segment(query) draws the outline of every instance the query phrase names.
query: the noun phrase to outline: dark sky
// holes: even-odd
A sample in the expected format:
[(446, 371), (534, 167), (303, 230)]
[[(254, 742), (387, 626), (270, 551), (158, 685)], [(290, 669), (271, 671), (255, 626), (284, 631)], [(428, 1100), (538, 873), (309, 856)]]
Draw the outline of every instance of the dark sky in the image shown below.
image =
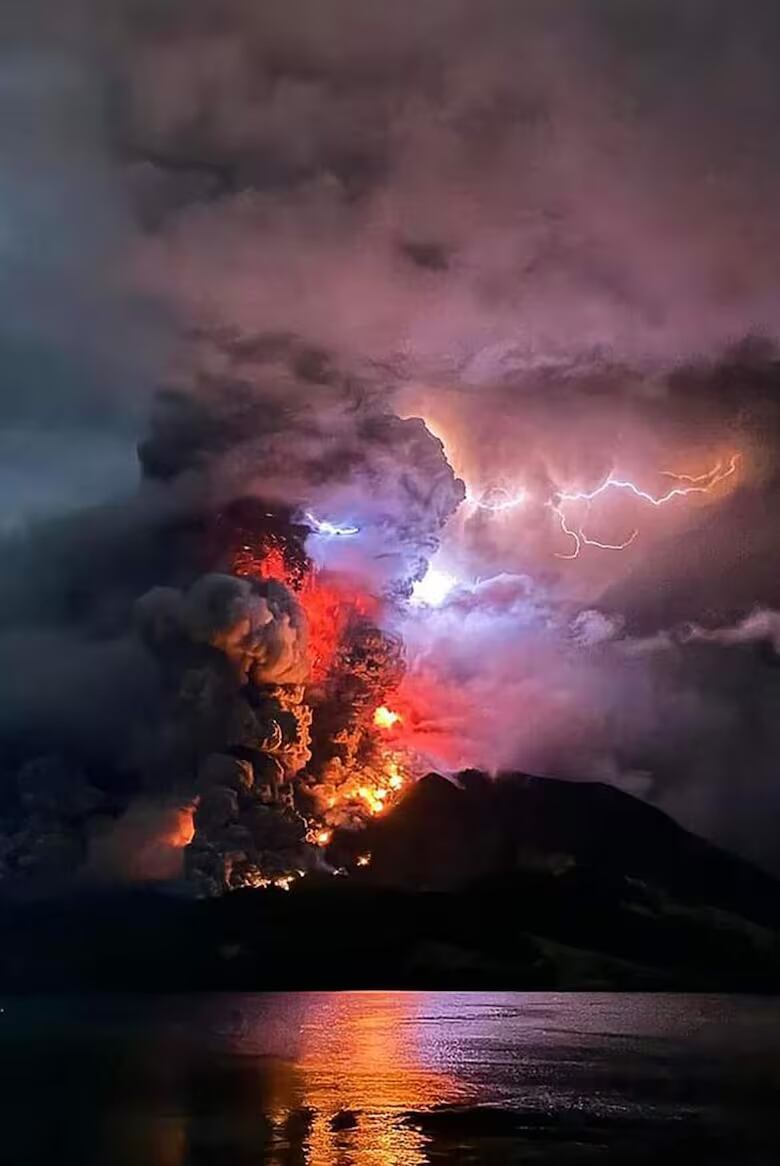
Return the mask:
[[(136, 441), (145, 433), (154, 392), (163, 383), (194, 385), (221, 411), (228, 381), (253, 395), (257, 430), (225, 465), (231, 481), (259, 490), (264, 459), (289, 458), (337, 430), (348, 444), (354, 400), (427, 418), (469, 486), (524, 486), (544, 500), (552, 489), (592, 487), (613, 470), (657, 490), (660, 470), (699, 473), (738, 450), (740, 473), (718, 492), (657, 514), (621, 503), (596, 515), (609, 533), (642, 527), (632, 547), (564, 562), (549, 510), (533, 506), (505, 519), (460, 517), (445, 537), (444, 558), (467, 588), (450, 606), (404, 628), (420, 682), (440, 694), (428, 740), (434, 757), (611, 780), (657, 801), (693, 826), (777, 867), (779, 629), (775, 507), (778, 499), (780, 231), (780, 9), (768, 0), (585, 0), (581, 3), (447, 0), (393, 6), (384, 0), (157, 0), (36, 3), (0, 17), (0, 350), (0, 527), (39, 548), (38, 519), (70, 513), (74, 555), (85, 554), (103, 527), (78, 511), (134, 491)], [(0, 650), (24, 678), (7, 718), (34, 700), (47, 657), (59, 659), (41, 716), (51, 716), (67, 680), (67, 660), (83, 676), (79, 638), (44, 609), (24, 624), (9, 605)], [(273, 487), (296, 503), (361, 507), (350, 475), (323, 491), (300, 472)], [(262, 428), (284, 400), (287, 432), (270, 440)], [(384, 451), (375, 451), (376, 480), (398, 483)], [(407, 502), (394, 484), (387, 507), (400, 525)], [(505, 572), (502, 588), (474, 583)], [(369, 538), (362, 568), (373, 579)]]

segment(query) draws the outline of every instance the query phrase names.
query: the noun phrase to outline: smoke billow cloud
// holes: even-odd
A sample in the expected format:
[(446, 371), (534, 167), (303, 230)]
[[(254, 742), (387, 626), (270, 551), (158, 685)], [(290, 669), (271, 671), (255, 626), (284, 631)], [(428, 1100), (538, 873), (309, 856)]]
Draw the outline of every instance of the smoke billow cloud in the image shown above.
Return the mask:
[[(89, 797), (69, 803), (52, 762), (38, 784), (61, 793), (21, 796), (31, 752), (69, 758), (75, 788), (97, 791), (104, 820), (86, 829), (86, 865), (115, 872), (140, 847), (154, 871), (173, 869), (187, 833), (186, 764), (205, 832), (223, 831), (246, 787), (236, 764), (184, 760), (190, 721), (176, 722), (169, 660), (217, 670), (222, 716), (205, 752), (221, 757), (238, 677), (258, 685), (302, 685), (307, 631), (289, 592), (258, 593), (207, 554), (210, 515), (247, 496), (298, 524), (307, 513), (360, 528), (359, 537), (305, 542), (310, 557), (384, 599), (379, 626), (404, 640), (408, 671), (398, 690), (407, 743), (436, 766), (472, 765), (611, 781), (668, 809), (687, 824), (775, 867), (779, 583), (775, 567), (780, 368), (778, 352), (780, 142), (779, 17), (775, 5), (619, 0), (583, 3), (429, 0), (398, 10), (380, 0), (112, 0), (74, 5), (66, 22), (58, 6), (42, 0), (2, 19), (3, 173), (0, 185), (4, 378), (0, 407), (0, 715), (5, 805), (26, 805), (57, 866), (75, 832), (51, 825), (84, 819)], [(659, 494), (667, 472), (697, 476), (738, 453), (739, 471), (715, 490), (656, 509), (617, 491), (574, 518), (606, 544), (637, 537), (621, 552), (585, 546), (578, 558), (549, 503), (562, 490), (590, 491), (613, 472)], [(459, 581), (439, 606), (408, 606), (405, 600), (430, 563)], [(473, 498), (508, 498), (522, 488), (529, 501), (505, 511), (473, 505)], [(277, 693), (262, 725), (304, 715)], [(161, 847), (135, 845), (148, 821), (163, 821)]]

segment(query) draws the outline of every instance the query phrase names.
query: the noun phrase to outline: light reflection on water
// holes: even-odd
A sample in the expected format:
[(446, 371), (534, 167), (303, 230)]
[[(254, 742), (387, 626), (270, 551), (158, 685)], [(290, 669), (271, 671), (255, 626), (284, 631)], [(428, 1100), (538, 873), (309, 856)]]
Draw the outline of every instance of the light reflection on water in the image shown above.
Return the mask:
[(301, 1161), (316, 1166), (423, 1166), (427, 1161), (424, 1136), (401, 1120), (405, 1111), (429, 1108), (443, 1102), (467, 1099), (471, 1092), (467, 1086), (423, 1064), (418, 1045), (417, 1018), (423, 994), (386, 992), (353, 992), (277, 998), (275, 1004), (284, 1011), (292, 1007), (296, 1021), (295, 1030), (275, 1033), (267, 1018), (238, 1017), (231, 1041), (235, 1053), (246, 1055), (276, 1039), (285, 1055), (295, 1061), (271, 1059), (265, 1062), (266, 1111), (271, 1127), (266, 1159), (270, 1166), (285, 1166), (297, 1152)]
[[(6, 1001), (0, 1020), (0, 1119), (8, 1161), (35, 1165), (62, 1161), (130, 1166), (367, 1166), (419, 1166), (461, 1160), (459, 1146), (418, 1129), (404, 1115), (446, 1104), (492, 1103), (543, 1116), (552, 1129), (575, 1114), (600, 1122), (605, 1146), (621, 1136), (632, 1149), (637, 1135), (626, 1135), (625, 1119), (644, 1121), (643, 1141), (698, 1120), (705, 1131), (717, 1125), (722, 1145), (733, 1116), (737, 1138), (774, 1115), (780, 1095), (780, 1011), (774, 1002), (723, 998), (595, 995), (354, 992), (312, 994)], [(525, 1161), (527, 1144), (503, 1142), (490, 1162)], [(536, 1135), (535, 1156), (562, 1163), (562, 1142), (544, 1146)], [(473, 1145), (471, 1161), (489, 1161)], [(598, 1159), (598, 1144), (586, 1151)]]
[[(49, 1125), (64, 1128), (68, 1141), (91, 1160), (118, 1166), (186, 1166), (190, 1163), (231, 1166), (424, 1166), (426, 1138), (402, 1120), (404, 1113), (470, 1097), (470, 1087), (424, 1064), (418, 1046), (418, 1016), (425, 996), (412, 993), (354, 992), (253, 996), (225, 996), (133, 1002), (76, 1004), (77, 1016), (49, 1001), (45, 1006), (52, 1014), (38, 1017), (39, 1027), (30, 1024), (30, 1002), (9, 1004), (9, 1013), (26, 1014), (18, 1035), (24, 1039), (22, 1077), (28, 1079), (3, 1121), (30, 1163), (44, 1162), (61, 1148), (51, 1140), (35, 1141), (42, 1132), (25, 1108), (34, 1099), (36, 1113), (48, 1100), (56, 1115)], [(48, 1059), (52, 1048), (57, 1049), (56, 1063)]]
[[(320, 998), (316, 1013), (302, 1026), (299, 1068), (305, 1093), (305, 1104), (314, 1111), (307, 1143), (310, 1166), (327, 1166), (339, 1160), (345, 1166), (422, 1166), (426, 1161), (423, 1136), (400, 1120), (404, 1110), (418, 1110), (467, 1096), (468, 1090), (446, 1075), (423, 1067), (418, 1046), (419, 1031), (414, 1023), (420, 1002), (416, 993), (349, 993)], [(360, 1110), (359, 1122), (353, 1130), (334, 1131), (331, 1124), (335, 1113)]]

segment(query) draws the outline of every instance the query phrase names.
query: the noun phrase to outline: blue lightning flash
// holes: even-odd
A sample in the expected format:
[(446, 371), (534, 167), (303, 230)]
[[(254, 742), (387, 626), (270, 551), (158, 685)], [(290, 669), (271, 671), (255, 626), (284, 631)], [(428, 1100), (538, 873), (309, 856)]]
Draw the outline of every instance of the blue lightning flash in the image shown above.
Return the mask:
[(306, 512), (305, 516), (315, 533), (328, 537), (352, 537), (360, 534), (360, 527), (352, 525), (340, 525), (333, 523), (328, 520), (321, 520), (317, 518), (310, 512)]

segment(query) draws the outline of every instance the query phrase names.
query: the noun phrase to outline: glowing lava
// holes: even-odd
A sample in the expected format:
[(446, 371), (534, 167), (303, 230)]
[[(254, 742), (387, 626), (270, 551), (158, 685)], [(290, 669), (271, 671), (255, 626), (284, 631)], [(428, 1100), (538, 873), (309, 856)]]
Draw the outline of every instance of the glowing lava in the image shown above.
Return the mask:
[(236, 575), (253, 578), (270, 579), (283, 583), (295, 593), (306, 615), (309, 634), (309, 648), (312, 661), (311, 678), (314, 683), (320, 681), (330, 672), (350, 621), (356, 618), (371, 619), (375, 617), (379, 606), (377, 599), (361, 589), (346, 576), (332, 572), (317, 572), (310, 564), (307, 569), (289, 564), (281, 547), (273, 543), (268, 547), (255, 549), (248, 545), (243, 545), (233, 558), (233, 570)]
[[(340, 771), (339, 763), (334, 763), (332, 773), (326, 772), (316, 791), (320, 800), (324, 802), (324, 809), (319, 813), (325, 824), (316, 828), (323, 833), (328, 833), (329, 824), (339, 825), (353, 819), (358, 822), (364, 815), (377, 816), (385, 812), (399, 798), (407, 779), (402, 767), (403, 761), (399, 753), (381, 749), (369, 764), (355, 766), (347, 775)], [(316, 832), (311, 840), (316, 842)]]
[(299, 879), (305, 876), (305, 872), (301, 871), (296, 871), (273, 876), (260, 874), (253, 877), (246, 877), (242, 885), (248, 888), (255, 889), (262, 889), (275, 888), (285, 891), (289, 891), (294, 883)]
[(316, 730), (317, 717), (326, 719), (333, 754), (301, 779), (304, 793), (313, 803), (307, 811), (307, 843), (322, 849), (329, 847), (336, 827), (361, 825), (368, 818), (382, 815), (401, 797), (406, 781), (403, 752), (389, 750), (381, 738), (403, 722), (401, 715), (385, 704), (359, 704), (370, 691), (376, 703), (397, 685), (392, 644), (380, 631), (370, 632), (379, 615), (380, 601), (342, 573), (317, 570), (305, 555), (300, 559), (281, 540), (265, 539), (254, 548), (247, 539), (232, 560), (235, 574), (283, 582), (296, 596), (306, 616), (312, 665), (307, 699), (311, 705)]
[(379, 728), (388, 730), (393, 728), (398, 723), (402, 721), (401, 715), (393, 711), (386, 706), (380, 706), (375, 711), (373, 719), (374, 725)]

